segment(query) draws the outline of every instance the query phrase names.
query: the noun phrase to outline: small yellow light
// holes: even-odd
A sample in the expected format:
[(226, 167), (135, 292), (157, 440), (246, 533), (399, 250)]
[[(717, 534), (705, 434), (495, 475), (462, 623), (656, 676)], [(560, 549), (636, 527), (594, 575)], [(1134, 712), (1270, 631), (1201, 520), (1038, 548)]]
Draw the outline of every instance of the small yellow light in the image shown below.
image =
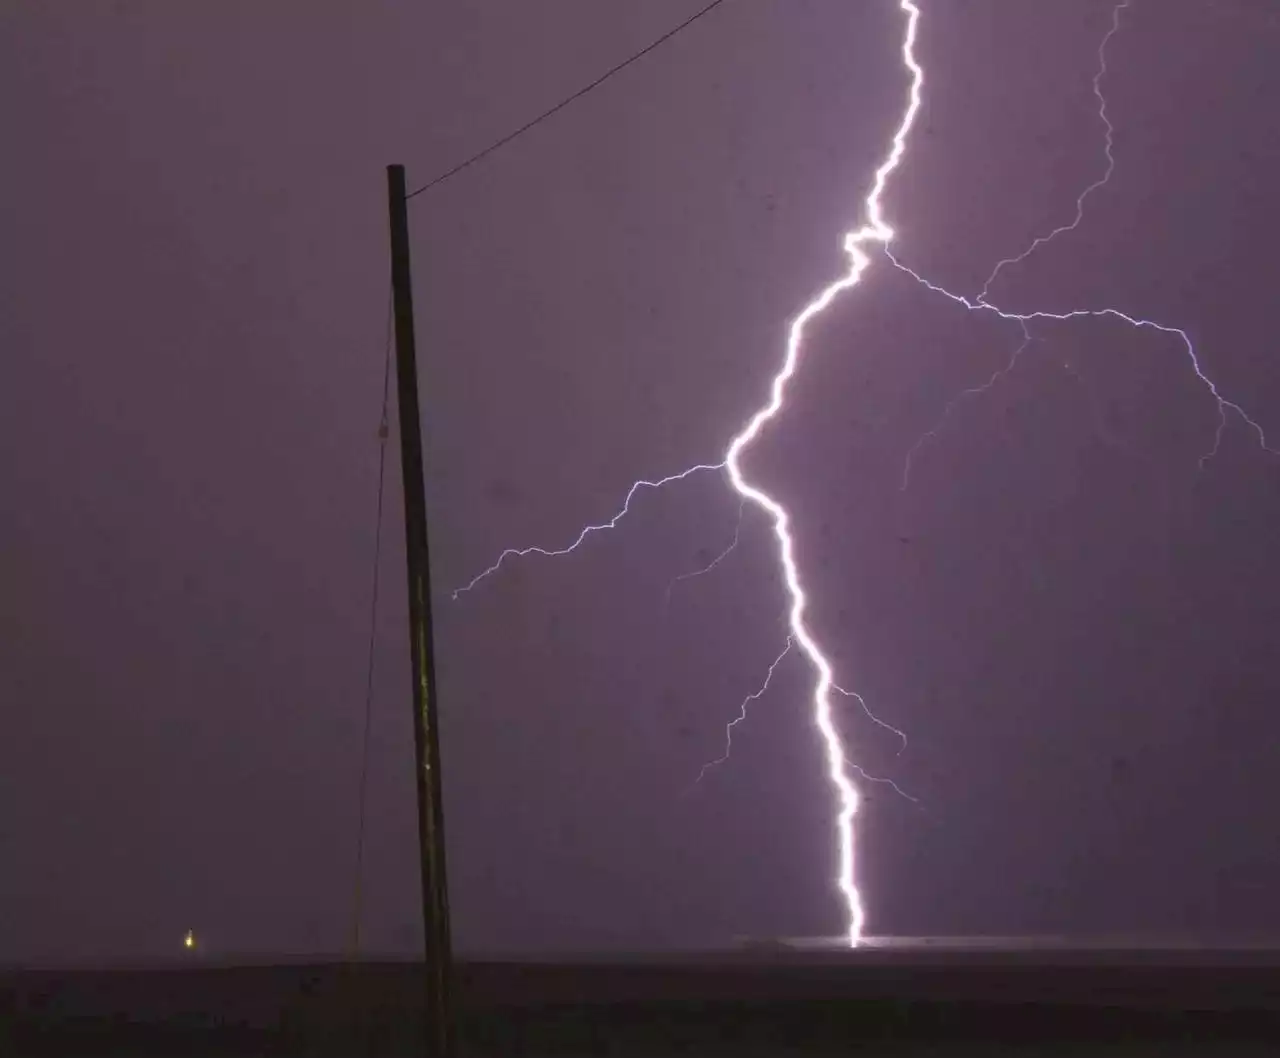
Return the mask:
[(188, 949), (194, 949), (195, 945), (195, 939), (193, 931), (188, 930), (184, 937), (184, 947)]

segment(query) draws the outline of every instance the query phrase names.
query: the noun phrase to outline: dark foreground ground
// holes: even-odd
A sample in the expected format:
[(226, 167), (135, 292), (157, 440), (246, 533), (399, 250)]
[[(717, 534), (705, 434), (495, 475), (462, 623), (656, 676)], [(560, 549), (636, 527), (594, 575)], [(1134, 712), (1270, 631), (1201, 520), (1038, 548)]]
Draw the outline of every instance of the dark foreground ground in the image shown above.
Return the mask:
[[(730, 1055), (867, 1054), (882, 1055), (1127, 1054), (1280, 1055), (1280, 950), (1054, 948), (1035, 944), (1014, 947), (910, 945), (858, 951), (770, 950), (624, 961), (582, 960), (571, 963), (461, 962), (455, 970), (459, 1055)], [(421, 1052), (421, 968), (408, 962), (213, 965), (194, 962), (167, 968), (0, 971), (0, 1056), (60, 1054), (138, 1058), (143, 1055), (409, 1055)]]

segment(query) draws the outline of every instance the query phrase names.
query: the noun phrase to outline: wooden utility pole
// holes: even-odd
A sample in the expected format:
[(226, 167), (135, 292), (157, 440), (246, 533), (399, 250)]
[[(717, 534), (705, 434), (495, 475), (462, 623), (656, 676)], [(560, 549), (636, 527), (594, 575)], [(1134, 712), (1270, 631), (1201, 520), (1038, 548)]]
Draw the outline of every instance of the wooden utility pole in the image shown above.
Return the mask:
[(451, 954), (442, 798), (436, 679), (433, 653), (428, 533), (415, 343), (405, 173), (402, 165), (390, 165), (387, 170), (399, 421), (406, 533), (413, 707), (425, 958), (428, 1058), (451, 1058), (453, 1049), (450, 991)]

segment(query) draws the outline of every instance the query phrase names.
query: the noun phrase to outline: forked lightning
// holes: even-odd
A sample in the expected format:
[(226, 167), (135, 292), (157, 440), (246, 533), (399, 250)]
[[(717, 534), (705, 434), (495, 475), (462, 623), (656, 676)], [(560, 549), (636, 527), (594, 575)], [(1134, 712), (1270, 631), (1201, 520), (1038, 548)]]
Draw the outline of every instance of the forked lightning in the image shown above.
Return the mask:
[[(913, 458), (925, 442), (937, 436), (957, 402), (987, 391), (1012, 369), (1033, 339), (1029, 324), (1039, 320), (1065, 321), (1088, 318), (1112, 318), (1132, 327), (1150, 329), (1174, 337), (1183, 348), (1197, 378), (1217, 404), (1218, 422), (1211, 447), (1201, 456), (1201, 466), (1218, 451), (1230, 412), (1236, 414), (1253, 431), (1262, 447), (1271, 452), (1261, 426), (1236, 403), (1224, 397), (1203, 369), (1197, 351), (1185, 330), (1109, 308), (1013, 312), (990, 301), (991, 289), (1001, 274), (1081, 223), (1087, 198), (1106, 186), (1114, 169), (1113, 130), (1101, 84), (1107, 72), (1106, 50), (1130, 1), (1123, 0), (1113, 9), (1111, 24), (1100, 45), (1093, 87), (1104, 132), (1104, 171), (1077, 198), (1074, 219), (1034, 239), (1023, 252), (997, 262), (978, 295), (971, 297), (953, 293), (908, 267), (889, 250), (895, 233), (884, 216), (882, 201), (890, 176), (903, 160), (910, 132), (920, 109), (925, 76), (915, 54), (920, 12), (917, 0), (897, 0), (903, 20), (900, 58), (909, 83), (906, 102), (887, 154), (877, 170), (864, 203), (864, 223), (843, 237), (848, 269), (802, 309), (789, 326), (783, 359), (770, 387), (768, 398), (730, 441), (721, 461), (697, 465), (657, 480), (633, 483), (619, 512), (606, 522), (585, 527), (569, 546), (557, 549), (530, 547), (505, 550), (491, 566), (453, 594), (455, 598), (476, 587), (511, 558), (535, 554), (553, 556), (570, 554), (594, 533), (616, 527), (641, 489), (658, 489), (704, 471), (721, 471), (743, 502), (763, 511), (772, 526), (789, 602), (786, 646), (769, 667), (761, 688), (744, 698), (739, 714), (726, 728), (725, 755), (704, 765), (698, 780), (728, 757), (734, 727), (745, 718), (748, 705), (765, 693), (777, 668), (793, 651), (803, 655), (816, 676), (811, 701), (813, 722), (822, 740), (827, 771), (836, 798), (836, 886), (845, 901), (847, 942), (856, 947), (864, 932), (865, 913), (856, 875), (854, 823), (861, 797), (854, 777), (877, 782), (849, 759), (834, 720), (832, 694), (855, 698), (870, 718), (905, 740), (905, 735), (874, 717), (861, 698), (836, 684), (832, 666), (806, 622), (807, 598), (797, 560), (789, 512), (780, 500), (752, 483), (741, 462), (768, 424), (784, 411), (788, 384), (798, 368), (807, 326), (842, 293), (857, 285), (872, 260), (870, 249), (875, 246), (898, 269), (929, 290), (973, 312), (990, 313), (1018, 324), (1022, 335), (1007, 364), (985, 382), (961, 393), (947, 406), (938, 424), (909, 448), (901, 485), (907, 488)], [(739, 542), (737, 531), (731, 545), (705, 568), (677, 577), (676, 581), (703, 574), (721, 562)]]

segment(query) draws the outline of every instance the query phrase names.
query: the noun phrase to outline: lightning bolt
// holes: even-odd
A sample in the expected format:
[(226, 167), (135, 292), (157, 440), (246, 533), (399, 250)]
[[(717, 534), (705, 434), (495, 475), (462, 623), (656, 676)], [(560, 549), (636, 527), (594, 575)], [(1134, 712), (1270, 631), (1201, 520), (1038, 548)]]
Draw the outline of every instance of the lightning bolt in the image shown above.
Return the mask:
[[(831, 686), (832, 690), (845, 697), (856, 700), (863, 713), (871, 722), (896, 736), (900, 741), (898, 756), (907, 749), (908, 742), (906, 733), (883, 720), (870, 709), (864, 697), (859, 693), (848, 690), (833, 682)], [(869, 776), (859, 768), (859, 772), (870, 781), (888, 783), (898, 789), (896, 785), (883, 778)], [(899, 788), (898, 792), (913, 802), (918, 800), (904, 793)]]
[(813, 697), (813, 718), (824, 745), (829, 778), (837, 794), (837, 884), (847, 907), (847, 935), (851, 946), (856, 946), (865, 928), (865, 911), (856, 878), (853, 822), (860, 804), (859, 790), (850, 777), (847, 758), (833, 719), (831, 696), (834, 687), (833, 668), (805, 623), (807, 597), (800, 580), (788, 511), (777, 499), (747, 481), (741, 467), (741, 457), (783, 407), (786, 386), (797, 369), (806, 325), (826, 309), (839, 294), (857, 285), (871, 260), (864, 246), (875, 243), (887, 246), (895, 234), (883, 216), (881, 200), (889, 177), (905, 155), (906, 141), (920, 106), (925, 75), (914, 54), (920, 12), (914, 0), (899, 0), (906, 23), (901, 55), (911, 80), (908, 102), (893, 138), (889, 155), (875, 172), (872, 188), (864, 202), (866, 223), (844, 236), (844, 248), (849, 258), (848, 271), (818, 294), (791, 323), (783, 364), (772, 383), (770, 399), (730, 443), (725, 463), (733, 488), (765, 511), (772, 519), (786, 585), (791, 601), (789, 620), (792, 638), (818, 675)]
[(1014, 257), (999, 260), (989, 275), (976, 300), (984, 301), (996, 279), (1004, 268), (1022, 263), (1040, 248), (1059, 236), (1075, 230), (1083, 219), (1085, 202), (1091, 195), (1109, 182), (1114, 171), (1115, 161), (1113, 153), (1114, 127), (1108, 115), (1107, 104), (1101, 85), (1107, 73), (1106, 49), (1109, 43), (1119, 30), (1121, 13), (1129, 6), (1130, 0), (1121, 0), (1113, 10), (1110, 27), (1100, 42), (1097, 52), (1098, 66), (1092, 82), (1092, 91), (1098, 105), (1098, 116), (1104, 128), (1104, 147), (1105, 165), (1102, 175), (1086, 187), (1077, 197), (1074, 217), (1070, 223), (1055, 228), (1044, 235), (1036, 237), (1024, 251)]
[[(703, 779), (709, 771), (727, 762), (731, 756), (733, 729), (746, 720), (750, 705), (761, 698), (770, 688), (775, 671), (791, 651), (794, 645), (793, 639), (789, 636), (782, 651), (768, 667), (765, 678), (759, 688), (745, 697), (740, 706), (738, 715), (725, 726), (725, 749), (721, 756), (703, 764), (696, 778), (687, 792), (691, 792)], [(906, 749), (908, 741), (905, 733), (877, 716), (869, 707), (862, 695), (844, 688), (833, 682), (830, 688), (839, 694), (856, 701), (867, 718), (875, 724), (896, 735), (900, 739), (899, 755)], [(905, 791), (890, 778), (871, 775), (858, 765), (852, 763), (848, 766), (867, 782), (887, 785), (906, 800), (919, 805), (919, 800)]]
[(1014, 349), (1006, 365), (994, 371), (985, 382), (963, 390), (948, 402), (936, 425), (919, 437), (907, 452), (904, 462), (900, 491), (906, 491), (909, 485), (910, 474), (914, 457), (927, 442), (936, 438), (946, 424), (954, 410), (963, 402), (988, 392), (1003, 378), (1012, 372), (1021, 356), (1033, 339), (1024, 321), (1019, 321), (1022, 329), (1023, 339)]
[(630, 488), (621, 510), (605, 523), (585, 527), (570, 546), (554, 550), (533, 547), (504, 550), (497, 560), (454, 594), (455, 600), (498, 570), (506, 559), (530, 555), (565, 556), (578, 548), (591, 534), (616, 527), (640, 488), (657, 489), (705, 470), (725, 470), (731, 487), (744, 499), (764, 511), (771, 520), (790, 604), (788, 614), (790, 637), (787, 652), (795, 645), (817, 674), (811, 702), (813, 721), (823, 745), (829, 779), (836, 795), (836, 886), (846, 906), (846, 936), (851, 947), (859, 944), (866, 918), (855, 870), (854, 820), (860, 805), (860, 792), (850, 773), (866, 776), (847, 756), (833, 718), (832, 693), (846, 693), (835, 685), (832, 666), (806, 623), (807, 596), (802, 584), (790, 528), (790, 516), (783, 503), (749, 481), (742, 468), (742, 458), (784, 406), (787, 385), (798, 368), (806, 326), (844, 292), (857, 285), (872, 260), (866, 247), (877, 244), (887, 248), (895, 233), (884, 217), (882, 200), (889, 178), (905, 155), (907, 138), (920, 108), (925, 77), (914, 51), (920, 15), (916, 0), (898, 0), (905, 24), (900, 57), (910, 80), (908, 99), (886, 157), (875, 171), (871, 189), (864, 201), (865, 223), (844, 235), (843, 246), (849, 262), (845, 273), (825, 288), (793, 319), (789, 327), (783, 361), (771, 384), (769, 399), (731, 440), (721, 463), (700, 464), (656, 481), (638, 481)]
[(725, 751), (720, 757), (706, 763), (701, 768), (692, 786), (698, 785), (709, 771), (727, 761), (731, 753), (733, 728), (746, 719), (748, 707), (752, 702), (760, 699), (768, 690), (777, 668), (790, 653), (793, 646), (793, 639), (789, 636), (782, 651), (769, 666), (764, 680), (758, 689), (745, 697), (740, 706), (738, 715), (727, 724), (725, 730)]
[[(1104, 149), (1105, 163), (1102, 175), (1089, 184), (1077, 197), (1074, 217), (1069, 223), (1061, 225), (1034, 239), (1020, 254), (1002, 259), (995, 264), (974, 301), (984, 304), (993, 284), (1004, 269), (1022, 263), (1040, 248), (1059, 236), (1075, 230), (1083, 220), (1085, 203), (1090, 196), (1109, 182), (1115, 167), (1113, 151), (1114, 127), (1108, 114), (1106, 99), (1102, 91), (1102, 82), (1107, 73), (1107, 46), (1120, 27), (1121, 12), (1129, 6), (1129, 0), (1123, 0), (1113, 9), (1111, 24), (1097, 48), (1097, 68), (1092, 81), (1092, 91), (1098, 105), (1098, 114), (1104, 129)], [(1033, 340), (1025, 320), (1019, 320), (1023, 340), (1014, 350), (1005, 367), (997, 369), (985, 382), (962, 391), (946, 405), (937, 423), (917, 439), (905, 456), (900, 490), (907, 491), (913, 459), (923, 446), (938, 436), (959, 404), (985, 394), (1012, 371), (1021, 355)]]
[(1203, 367), (1195, 346), (1186, 330), (1152, 320), (1140, 318), (1111, 307), (1047, 311), (1016, 312), (999, 307), (990, 300), (990, 290), (1002, 271), (1021, 263), (1060, 236), (1076, 230), (1084, 219), (1086, 199), (1107, 185), (1115, 169), (1114, 131), (1102, 85), (1107, 72), (1107, 46), (1120, 28), (1122, 12), (1130, 6), (1130, 0), (1122, 0), (1113, 8), (1111, 23), (1097, 50), (1097, 68), (1091, 85), (1103, 131), (1104, 171), (1077, 196), (1073, 220), (1034, 238), (1023, 252), (997, 262), (977, 295), (972, 298), (957, 294), (927, 279), (898, 260), (886, 244), (884, 252), (893, 265), (927, 289), (946, 298), (972, 312), (989, 312), (1004, 320), (1019, 323), (1024, 338), (1006, 367), (996, 371), (985, 383), (963, 391), (947, 405), (940, 420), (908, 449), (901, 488), (906, 489), (913, 458), (924, 443), (937, 436), (958, 403), (986, 392), (1007, 375), (1032, 339), (1027, 324), (1039, 320), (1062, 322), (1086, 318), (1114, 318), (1134, 328), (1150, 329), (1177, 338), (1198, 381), (1216, 403), (1217, 421), (1211, 446), (1198, 458), (1199, 470), (1219, 452), (1229, 413), (1235, 413), (1252, 432), (1261, 448), (1272, 455), (1280, 455), (1268, 442), (1263, 428), (1236, 402), (1225, 397)]
[(928, 280), (898, 260), (886, 246), (885, 254), (895, 266), (925, 288), (954, 302), (973, 312), (989, 312), (1003, 319), (1024, 324), (1037, 320), (1064, 322), (1084, 318), (1115, 318), (1134, 328), (1149, 329), (1176, 337), (1183, 348), (1195, 376), (1216, 403), (1217, 421), (1212, 444), (1198, 459), (1200, 469), (1219, 452), (1229, 413), (1235, 413), (1255, 436), (1260, 447), (1269, 454), (1280, 455), (1279, 451), (1270, 446), (1263, 428), (1236, 402), (1225, 397), (1204, 369), (1193, 342), (1185, 330), (1155, 321), (1136, 317), (1114, 308), (1076, 309), (1057, 312), (1039, 310), (1024, 312), (1016, 312), (1000, 308), (989, 301), (973, 299), (952, 292)]
[(710, 572), (723, 562), (737, 548), (740, 541), (743, 517), (746, 502), (744, 499), (739, 505), (735, 530), (731, 542), (725, 549), (709, 562), (698, 569), (678, 575), (669, 583), (666, 592), (666, 604), (670, 605), (672, 593), (677, 583), (698, 577)]
[(560, 557), (574, 552), (593, 534), (614, 528), (630, 510), (632, 501), (641, 489), (657, 490), (667, 485), (684, 480), (699, 472), (722, 470), (726, 467), (723, 462), (718, 464), (697, 464), (684, 470), (656, 480), (638, 480), (631, 486), (620, 509), (608, 520), (599, 524), (588, 525), (582, 529), (576, 539), (564, 548), (550, 549), (534, 546), (517, 549), (511, 548), (504, 550), (494, 562), (465, 585), (453, 591), (452, 597), (455, 601), (478, 586), (483, 581), (498, 571), (505, 562), (509, 559), (537, 554), (545, 557)]

